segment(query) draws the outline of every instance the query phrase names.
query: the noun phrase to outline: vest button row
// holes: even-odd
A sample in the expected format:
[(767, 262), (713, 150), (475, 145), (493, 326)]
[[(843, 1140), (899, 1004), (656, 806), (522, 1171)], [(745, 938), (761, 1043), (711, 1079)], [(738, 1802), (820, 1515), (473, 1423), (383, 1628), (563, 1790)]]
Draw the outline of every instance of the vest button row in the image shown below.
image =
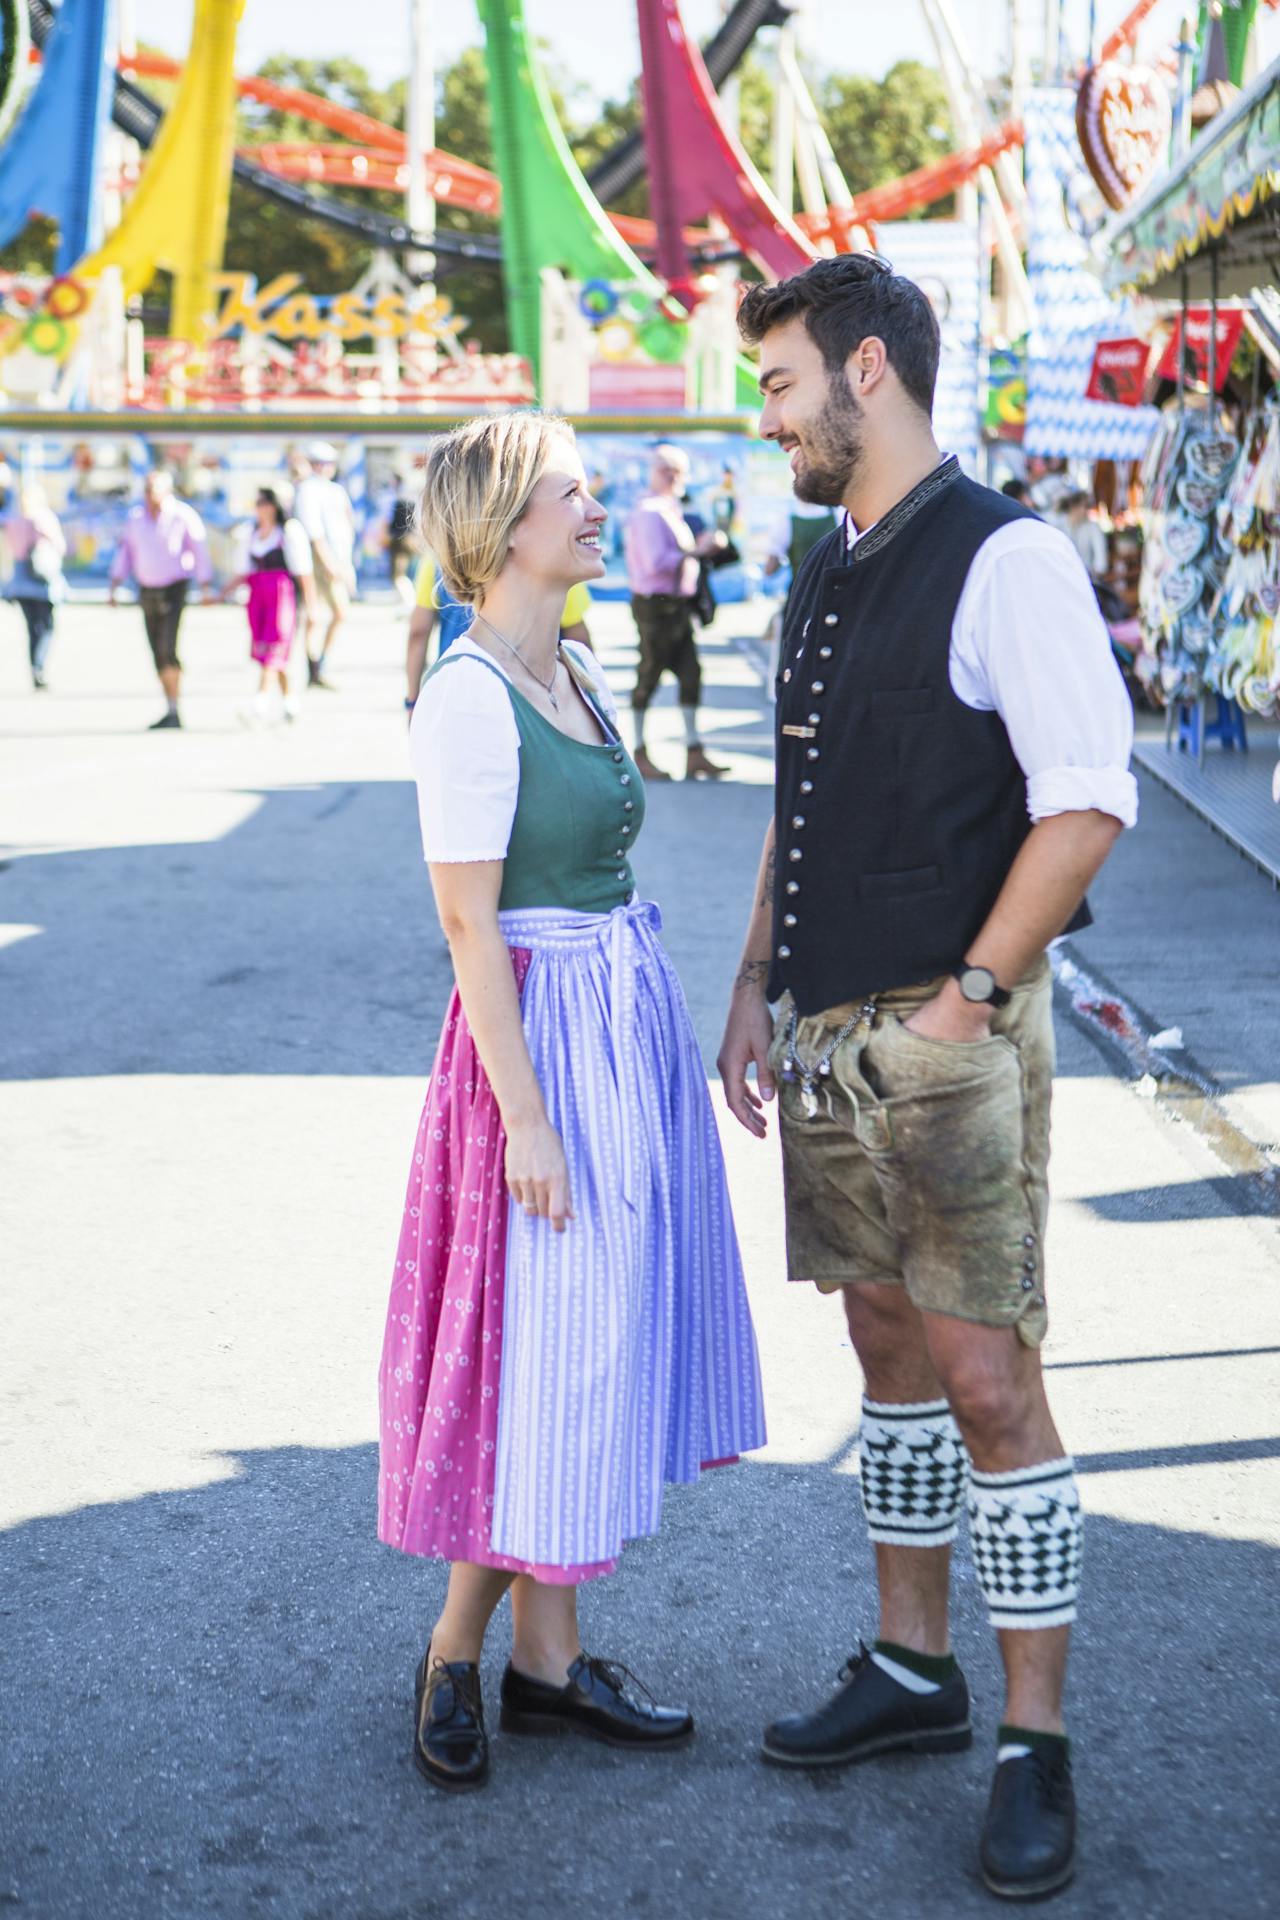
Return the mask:
[(800, 782), (799, 791), (802, 795), (807, 795), (812, 793), (814, 789), (814, 784), (812, 780), (807, 779)]
[(791, 949), (788, 945), (782, 944), (777, 949), (777, 957), (785, 961), (791, 957)]
[(619, 776), (621, 786), (629, 786), (631, 783), (631, 776), (625, 772)]
[(623, 753), (620, 751), (615, 751), (612, 756), (613, 762), (616, 764), (622, 764), (624, 757)]
[(617, 871), (616, 878), (620, 881), (625, 881), (627, 877), (625, 869), (620, 869)]
[(793, 862), (798, 862), (803, 858), (802, 850), (793, 847), (789, 852), (789, 859)]
[(806, 823), (805, 816), (801, 815), (797, 815), (792, 818), (791, 824), (792, 828), (797, 830), (805, 828)]
[(788, 668), (783, 671), (782, 677), (784, 684), (789, 683), (792, 676), (791, 668)]
[(620, 829), (622, 836), (629, 836), (632, 830), (629, 824), (624, 824)]
[(783, 923), (784, 927), (791, 928), (798, 924), (796, 915), (790, 913), (783, 916)]
[(820, 659), (829, 659), (832, 655), (833, 650), (830, 645), (824, 645), (818, 651)]
[(834, 612), (830, 612), (824, 616), (824, 626), (832, 627), (838, 624), (838, 615)]
[(821, 695), (825, 690), (825, 683), (821, 680), (815, 680), (811, 685), (810, 691), (814, 695)]
[(785, 892), (789, 895), (795, 895), (799, 893), (800, 889), (799, 881), (792, 880), (786, 883)]
[(808, 716), (808, 724), (815, 727), (820, 724), (821, 716), (819, 712), (811, 712)]
[(820, 756), (818, 747), (809, 747), (806, 751), (806, 757), (810, 762), (814, 762), (818, 760)]
[(624, 801), (624, 811), (629, 813), (634, 810), (634, 802), (630, 800)]

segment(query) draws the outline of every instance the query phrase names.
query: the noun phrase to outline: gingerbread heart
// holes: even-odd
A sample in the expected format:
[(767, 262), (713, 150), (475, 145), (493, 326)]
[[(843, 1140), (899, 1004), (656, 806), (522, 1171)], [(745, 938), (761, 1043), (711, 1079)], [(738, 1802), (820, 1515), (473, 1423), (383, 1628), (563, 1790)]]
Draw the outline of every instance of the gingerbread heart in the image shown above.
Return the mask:
[(1160, 586), (1161, 596), (1166, 610), (1170, 616), (1175, 618), (1196, 604), (1202, 596), (1205, 581), (1200, 570), (1196, 565), (1183, 565), (1173, 569), (1164, 575)]
[(1213, 631), (1208, 622), (1198, 617), (1189, 617), (1182, 620), (1179, 627), (1179, 637), (1186, 652), (1196, 657), (1202, 656), (1208, 652), (1213, 638)]
[(1166, 523), (1162, 537), (1164, 549), (1175, 565), (1181, 565), (1194, 558), (1204, 544), (1207, 529), (1203, 522), (1180, 514), (1170, 517)]
[(1082, 154), (1092, 176), (1111, 207), (1122, 209), (1163, 161), (1169, 143), (1172, 115), (1169, 89), (1161, 76), (1150, 68), (1106, 60), (1086, 71), (1077, 96), (1076, 123)]
[(1239, 453), (1239, 446), (1231, 436), (1220, 434), (1201, 434), (1189, 438), (1185, 449), (1188, 466), (1197, 478), (1221, 486), (1234, 467)]
[(1177, 498), (1190, 514), (1203, 521), (1212, 511), (1217, 502), (1220, 490), (1217, 483), (1197, 477), (1190, 473), (1180, 477), (1176, 488)]
[(1274, 618), (1280, 609), (1280, 580), (1266, 580), (1259, 586), (1257, 594), (1259, 604), (1269, 617)]

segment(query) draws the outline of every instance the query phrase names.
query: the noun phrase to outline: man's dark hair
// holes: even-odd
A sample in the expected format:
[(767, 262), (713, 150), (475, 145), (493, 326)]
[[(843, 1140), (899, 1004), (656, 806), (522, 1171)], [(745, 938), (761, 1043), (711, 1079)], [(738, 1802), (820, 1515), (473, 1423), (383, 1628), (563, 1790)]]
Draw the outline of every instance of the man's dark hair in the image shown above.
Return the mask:
[(1024, 480), (1015, 477), (1005, 481), (1000, 490), (1002, 494), (1021, 504), (1027, 503), (1030, 498), (1030, 491)]
[(773, 285), (751, 286), (738, 309), (738, 328), (747, 345), (757, 346), (768, 331), (799, 316), (822, 356), (829, 373), (843, 372), (849, 355), (870, 335), (883, 340), (888, 360), (906, 393), (926, 415), (931, 415), (940, 349), (939, 323), (921, 287), (895, 271), (883, 256), (864, 252), (822, 259), (800, 273)]

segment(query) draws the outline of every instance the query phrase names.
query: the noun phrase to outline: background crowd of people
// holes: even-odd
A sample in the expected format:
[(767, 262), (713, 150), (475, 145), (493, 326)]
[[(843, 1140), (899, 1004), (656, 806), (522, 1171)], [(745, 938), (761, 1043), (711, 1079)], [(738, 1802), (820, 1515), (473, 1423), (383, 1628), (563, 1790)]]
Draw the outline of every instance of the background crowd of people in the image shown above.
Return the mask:
[[(303, 647), (306, 688), (332, 691), (332, 658), (356, 592), (356, 511), (338, 475), (338, 449), (316, 441), (288, 456), (289, 484), (259, 488), (251, 517), (238, 529), (230, 578), (216, 586), (208, 532), (197, 509), (178, 495), (171, 472), (160, 466), (148, 472), (113, 553), (108, 576), (108, 605), (116, 606), (122, 587), (134, 592), (165, 705), (151, 731), (182, 728), (179, 638), (185, 609), (197, 593), (207, 603), (244, 597), (257, 688), (240, 710), (246, 726), (290, 724), (300, 714), (299, 684), (292, 678), (294, 647)], [(689, 501), (690, 461), (681, 448), (664, 442), (653, 449), (647, 491), (627, 518), (621, 541), (639, 653), (631, 706), (636, 762), (646, 780), (665, 781), (673, 777), (650, 757), (645, 742), (645, 716), (659, 685), (669, 674), (678, 688), (686, 736), (685, 778), (716, 779), (727, 771), (708, 757), (697, 728), (702, 676), (696, 633), (715, 617), (711, 573), (740, 556), (732, 538), (737, 480), (726, 467), (703, 517)], [(416, 525), (422, 458), (400, 474), (387, 508), (385, 533), (393, 591), (409, 616), (404, 707), (412, 715), (430, 658), (442, 658), (473, 617), (449, 592), (434, 554), (425, 551)], [(24, 486), (2, 524), (8, 567), (3, 593), (25, 620), (33, 687), (44, 692), (58, 606), (65, 598), (66, 535), (42, 487)], [(589, 589), (580, 583), (567, 594), (561, 638), (591, 647)], [(788, 533), (771, 553), (766, 573), (796, 561), (796, 540)], [(590, 475), (592, 498), (609, 492), (605, 476)]]

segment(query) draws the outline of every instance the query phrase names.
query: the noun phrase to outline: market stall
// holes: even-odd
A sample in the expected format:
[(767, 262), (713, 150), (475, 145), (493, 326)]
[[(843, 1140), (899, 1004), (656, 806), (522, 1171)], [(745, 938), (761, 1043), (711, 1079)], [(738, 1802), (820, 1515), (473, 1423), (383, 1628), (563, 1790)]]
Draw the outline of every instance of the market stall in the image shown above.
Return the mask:
[[(1182, 161), (1162, 175), (1105, 233), (1107, 289), (1177, 305), (1176, 392), (1164, 409), (1144, 462), (1146, 537), (1141, 594), (1145, 676), (1155, 698), (1169, 709), (1165, 740), (1140, 740), (1136, 757), (1280, 881), (1280, 774), (1274, 761), (1280, 703), (1280, 410), (1276, 280), (1280, 254), (1280, 60), (1211, 123)], [(1223, 393), (1239, 313), (1256, 350), (1247, 401)], [(1188, 312), (1192, 302), (1207, 308), (1198, 343)]]

